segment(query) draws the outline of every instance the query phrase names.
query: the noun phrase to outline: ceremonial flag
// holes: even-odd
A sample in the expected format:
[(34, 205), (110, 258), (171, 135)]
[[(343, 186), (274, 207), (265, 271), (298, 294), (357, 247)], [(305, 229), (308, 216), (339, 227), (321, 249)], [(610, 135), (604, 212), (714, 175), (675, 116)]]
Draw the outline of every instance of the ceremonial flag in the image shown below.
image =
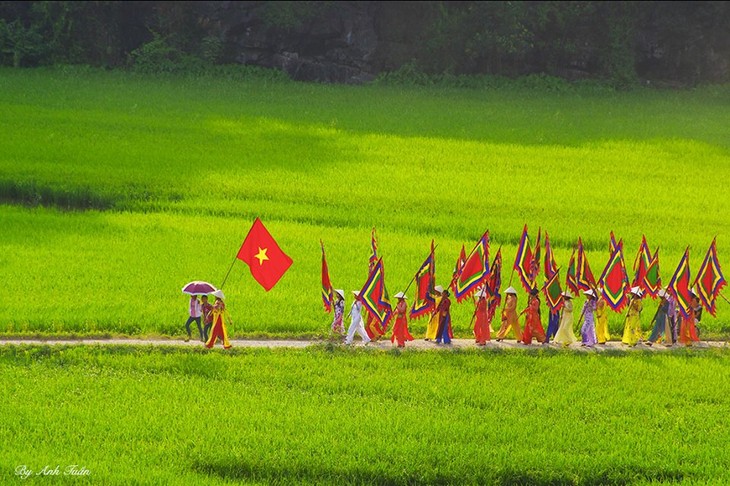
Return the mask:
[(727, 284), (722, 273), (717, 255), (716, 242), (714, 238), (711, 244), (693, 285), (698, 291), (700, 300), (711, 315), (716, 316), (715, 301), (722, 288)]
[(659, 249), (658, 247), (647, 268), (642, 281), (639, 286), (647, 292), (652, 298), (656, 298), (661, 287), (661, 280), (659, 270), (659, 264), (658, 255)]
[(578, 250), (576, 274), (577, 285), (580, 289), (585, 290), (592, 289), (596, 287), (595, 279), (589, 266), (581, 238), (579, 238), (578, 245)]
[(549, 278), (543, 287), (543, 291), (546, 298), (546, 302), (550, 309), (551, 313), (556, 313), (563, 307), (564, 303), (564, 295), (563, 297), (559, 281), (559, 272), (557, 269), (554, 274)]
[(614, 249), (599, 280), (601, 284), (602, 288), (601, 292), (608, 305), (616, 312), (620, 312), (628, 302), (626, 296), (630, 289), (627, 276), (623, 254), (623, 244), (620, 242), (614, 245)]
[(501, 247), (500, 247), (494, 259), (491, 267), (489, 276), (485, 284), (486, 286), (486, 291), (493, 297), (489, 305), (488, 316), (494, 316), (495, 311), (501, 303), (501, 293), (500, 295), (502, 264)]
[(376, 229), (373, 226), (371, 233), (371, 254), (369, 260), (369, 271), (374, 267), (378, 260), (377, 249), (377, 243), (375, 233)]
[(689, 252), (689, 246), (685, 252), (668, 286), (668, 290), (678, 304), (680, 310), (685, 318), (689, 317), (689, 313), (691, 306), (691, 296), (689, 287), (690, 283)]
[(615, 238), (614, 233), (612, 230), (610, 233), (609, 251), (609, 255), (613, 255), (615, 249), (618, 245)]
[(322, 269), (321, 273), (322, 287), (322, 296), (325, 312), (331, 312), (332, 305), (334, 304), (334, 292), (330, 280), (323, 242), (320, 240), (322, 255)]
[(635, 260), (633, 269), (635, 273), (634, 279), (631, 286), (638, 286), (643, 288), (642, 284), (644, 281), (647, 271), (652, 259), (645, 235), (642, 235), (642, 241)]
[(458, 303), (467, 298), (476, 291), (478, 286), (484, 283), (489, 274), (490, 270), (488, 260), (489, 236), (487, 231), (480, 239), (468, 256), (458, 272), (454, 287), (454, 294)]
[(517, 252), (514, 267), (518, 272), (522, 285), (528, 293), (532, 290), (532, 269), (533, 257), (529, 241), (527, 230), (527, 226), (525, 224)]
[(434, 273), (435, 269), (434, 258), (434, 244), (432, 240), (431, 247), (431, 252), (417, 272), (415, 276), (416, 289), (416, 293), (413, 304), (410, 311), (410, 315), (411, 319), (416, 319), (428, 314), (434, 310), (435, 300), (432, 295), (434, 288)]
[(465, 248), (463, 244), (461, 249), (460, 254), (458, 258), (452, 275), (452, 280), (448, 286), (455, 292), (455, 287), (458, 276), (460, 271), (466, 260)]
[(368, 313), (374, 319), (378, 321), (382, 329), (386, 329), (392, 316), (392, 308), (390, 303), (389, 296), (384, 281), (384, 273), (382, 259), (381, 257), (374, 266), (357, 299), (361, 301)]
[(537, 275), (539, 275), (540, 267), (541, 240), (541, 228), (538, 229), (538, 235), (534, 249), (534, 252), (530, 268), (530, 276), (531, 288), (536, 288)]
[(549, 236), (546, 230), (545, 239), (545, 250), (544, 271), (546, 279), (550, 280), (557, 271), (557, 266), (550, 243)]
[(257, 216), (238, 253), (237, 258), (248, 264), (252, 275), (256, 281), (268, 291), (276, 284), (293, 263), (291, 258), (283, 252)]
[(568, 269), (566, 275), (566, 288), (570, 290), (575, 296), (579, 295), (580, 290), (578, 286), (576, 275), (575, 250), (574, 249), (570, 259)]

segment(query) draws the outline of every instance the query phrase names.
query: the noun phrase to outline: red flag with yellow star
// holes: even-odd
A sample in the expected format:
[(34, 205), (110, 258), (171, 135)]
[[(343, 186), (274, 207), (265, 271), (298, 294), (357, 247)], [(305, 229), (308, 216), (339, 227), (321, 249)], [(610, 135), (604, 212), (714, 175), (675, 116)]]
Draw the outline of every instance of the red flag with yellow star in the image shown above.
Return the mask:
[(256, 218), (238, 253), (237, 258), (248, 264), (252, 275), (257, 282), (267, 291), (274, 287), (293, 262), (291, 258), (283, 252), (260, 220)]

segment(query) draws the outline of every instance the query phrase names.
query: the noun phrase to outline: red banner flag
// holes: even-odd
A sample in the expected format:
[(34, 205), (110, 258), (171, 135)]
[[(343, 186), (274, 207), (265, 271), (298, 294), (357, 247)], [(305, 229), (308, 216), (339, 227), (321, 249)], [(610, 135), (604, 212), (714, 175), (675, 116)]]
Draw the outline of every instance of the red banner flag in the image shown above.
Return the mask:
[(620, 312), (627, 303), (626, 295), (629, 291), (628, 278), (626, 271), (624, 259), (622, 242), (616, 243), (614, 239), (614, 249), (599, 280), (601, 284), (602, 288), (601, 292), (608, 305), (616, 312)]
[(527, 226), (525, 224), (515, 259), (514, 267), (518, 272), (522, 284), (526, 291), (531, 292), (533, 284), (532, 279), (532, 272), (533, 256), (530, 245), (528, 235)]
[(668, 286), (668, 291), (675, 299), (682, 314), (686, 319), (690, 314), (690, 308), (692, 304), (690, 290), (689, 248), (687, 248)]
[(385, 331), (392, 316), (392, 308), (390, 302), (389, 295), (385, 286), (382, 258), (377, 261), (357, 298), (363, 305), (367, 311), (378, 323), (380, 327), (379, 331)]
[(726, 284), (726, 282), (722, 273), (717, 255), (716, 240), (713, 239), (694, 283), (693, 287), (697, 289), (701, 302), (711, 315), (716, 316), (716, 308), (715, 301), (717, 296)]
[(569, 289), (575, 296), (579, 295), (580, 291), (577, 281), (576, 274), (575, 249), (571, 256), (569, 263), (568, 269), (566, 273), (566, 289)]
[(590, 268), (581, 238), (578, 239), (578, 252), (577, 259), (576, 278), (578, 287), (583, 290), (594, 289), (596, 286), (595, 279)]
[(416, 285), (416, 294), (410, 312), (411, 319), (416, 319), (425, 316), (432, 312), (434, 308), (435, 300), (432, 295), (434, 290), (434, 270), (435, 272), (434, 244), (432, 240), (430, 253), (417, 272), (414, 278)]
[(545, 239), (545, 249), (544, 270), (545, 276), (549, 281), (557, 271), (557, 265), (555, 260), (547, 231), (546, 230)]
[(489, 237), (488, 230), (480, 239), (467, 258), (466, 256), (463, 264), (458, 272), (454, 287), (454, 294), (458, 303), (467, 298), (476, 291), (478, 286), (482, 284), (488, 278), (490, 269), (488, 259)]
[(267, 291), (274, 287), (280, 279), (293, 263), (292, 259), (282, 251), (276, 242), (260, 220), (256, 218), (238, 253), (237, 258), (248, 264), (252, 275), (257, 282)]
[(325, 312), (331, 312), (331, 309), (334, 302), (334, 292), (330, 280), (323, 242), (320, 240), (322, 255), (322, 269), (321, 273), (322, 287), (322, 296)]

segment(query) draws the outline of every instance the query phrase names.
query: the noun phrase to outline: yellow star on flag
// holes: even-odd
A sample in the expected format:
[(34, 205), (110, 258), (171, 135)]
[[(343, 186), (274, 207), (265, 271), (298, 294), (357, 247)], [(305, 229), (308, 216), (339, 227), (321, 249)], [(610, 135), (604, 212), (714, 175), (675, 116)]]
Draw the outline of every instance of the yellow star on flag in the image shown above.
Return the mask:
[(259, 253), (254, 256), (259, 260), (259, 264), (262, 265), (264, 260), (265, 261), (270, 259), (269, 258), (266, 253), (268, 249), (266, 248), (262, 249), (261, 247), (258, 247)]

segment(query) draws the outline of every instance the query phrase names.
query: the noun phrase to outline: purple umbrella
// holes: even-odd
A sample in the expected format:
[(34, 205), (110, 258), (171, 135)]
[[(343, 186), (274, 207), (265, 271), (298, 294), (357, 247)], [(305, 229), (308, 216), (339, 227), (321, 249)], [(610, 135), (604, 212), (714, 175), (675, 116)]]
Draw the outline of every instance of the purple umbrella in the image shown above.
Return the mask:
[(206, 295), (214, 292), (218, 289), (211, 284), (207, 282), (201, 281), (194, 281), (187, 284), (182, 288), (182, 293), (190, 295)]

